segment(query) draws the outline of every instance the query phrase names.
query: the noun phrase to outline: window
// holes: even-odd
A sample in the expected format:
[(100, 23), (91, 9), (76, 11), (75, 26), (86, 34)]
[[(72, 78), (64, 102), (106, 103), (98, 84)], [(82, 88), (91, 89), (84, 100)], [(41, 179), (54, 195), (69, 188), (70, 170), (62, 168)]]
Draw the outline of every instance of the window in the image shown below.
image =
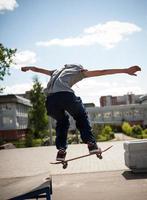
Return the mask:
[(111, 118), (111, 112), (105, 112), (104, 114), (104, 118)]
[(1, 104), (0, 107), (1, 112), (2, 111), (11, 110), (12, 108), (11, 104), (7, 103), (8, 104)]
[(13, 123), (13, 119), (9, 117), (3, 117), (3, 125), (11, 125)]

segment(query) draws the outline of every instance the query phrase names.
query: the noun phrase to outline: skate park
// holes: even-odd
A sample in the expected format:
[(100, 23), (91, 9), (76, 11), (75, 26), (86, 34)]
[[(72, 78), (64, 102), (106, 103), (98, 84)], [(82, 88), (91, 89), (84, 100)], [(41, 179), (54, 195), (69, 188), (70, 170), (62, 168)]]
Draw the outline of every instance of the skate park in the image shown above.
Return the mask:
[[(100, 0), (87, 1), (83, 0), (78, 1), (64, 0), (60, 1), (40, 0), (23, 1), (17, 0), (0, 0), (0, 22), (1, 26), (0, 43), (0, 200), (23, 200), (27, 199), (62, 200), (147, 200), (147, 194), (147, 86), (146, 82), (147, 66), (146, 54), (147, 50), (146, 40), (147, 32), (147, 1)], [(104, 151), (101, 156), (89, 155), (93, 150), (97, 151), (100, 147)], [(64, 153), (66, 163), (55, 164)], [(104, 150), (112, 146), (112, 149)]]
[[(63, 169), (61, 165), (49, 165), (54, 160), (56, 153), (55, 146), (20, 149), (0, 150), (0, 156), (1, 160), (0, 167), (0, 198), (1, 200), (14, 198), (15, 197), (36, 191), (39, 193), (32, 193), (41, 198), (55, 200), (59, 199), (72, 200), (76, 199), (79, 200), (85, 200), (90, 198), (95, 200), (100, 199), (129, 199), (130, 197), (134, 200), (145, 200), (147, 193), (146, 189), (147, 183), (147, 175), (146, 171), (135, 173), (125, 165), (124, 155), (125, 151), (124, 146), (125, 141), (113, 141), (111, 142), (104, 142), (100, 143), (102, 149), (112, 145), (112, 148), (103, 154), (103, 159), (99, 160), (95, 155), (70, 162), (67, 169)], [(86, 146), (83, 144), (79, 144), (75, 145), (69, 145), (68, 152), (68, 157), (74, 157), (85, 153)], [(26, 199), (22, 196), (19, 199)]]

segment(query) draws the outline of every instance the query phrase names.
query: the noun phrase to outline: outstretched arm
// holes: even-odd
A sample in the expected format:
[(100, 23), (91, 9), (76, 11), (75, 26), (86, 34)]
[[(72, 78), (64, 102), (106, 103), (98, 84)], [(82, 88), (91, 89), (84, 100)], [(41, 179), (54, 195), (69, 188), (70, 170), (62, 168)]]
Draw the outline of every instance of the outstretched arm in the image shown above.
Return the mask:
[(92, 71), (84, 70), (83, 72), (86, 78), (87, 77), (92, 77), (105, 75), (109, 75), (121, 73), (125, 73), (130, 75), (137, 76), (135, 73), (138, 71), (141, 71), (141, 68), (138, 66), (132, 66), (132, 67), (121, 69), (112, 69), (100, 70), (96, 70)]
[(55, 70), (48, 70), (41, 68), (40, 68), (33, 66), (24, 66), (26, 67), (21, 67), (21, 70), (24, 72), (31, 70), (32, 71), (45, 74), (51, 76)]

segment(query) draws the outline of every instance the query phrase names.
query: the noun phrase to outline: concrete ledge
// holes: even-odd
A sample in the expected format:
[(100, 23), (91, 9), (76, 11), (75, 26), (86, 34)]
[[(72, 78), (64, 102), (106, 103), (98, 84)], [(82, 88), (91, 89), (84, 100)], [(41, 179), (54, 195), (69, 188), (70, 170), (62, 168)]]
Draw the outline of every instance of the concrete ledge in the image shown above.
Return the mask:
[(144, 140), (138, 140), (132, 141), (128, 141), (124, 143), (124, 147), (125, 151), (124, 155), (125, 161), (125, 165), (133, 171), (136, 172), (147, 172), (147, 141), (146, 139)]
[(14, 145), (11, 143), (7, 143), (5, 144), (0, 146), (0, 150), (7, 149), (15, 149), (16, 148), (15, 145)]
[(147, 139), (141, 139), (143, 140), (138, 140), (126, 141), (124, 144), (124, 149), (129, 152), (140, 151), (142, 151), (147, 150)]

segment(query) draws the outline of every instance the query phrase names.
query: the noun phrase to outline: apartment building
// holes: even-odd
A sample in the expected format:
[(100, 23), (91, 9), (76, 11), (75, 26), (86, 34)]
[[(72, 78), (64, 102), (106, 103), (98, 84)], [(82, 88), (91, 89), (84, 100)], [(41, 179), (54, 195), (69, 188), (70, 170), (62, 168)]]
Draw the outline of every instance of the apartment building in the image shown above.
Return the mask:
[(107, 106), (120, 105), (135, 104), (139, 103), (140, 101), (140, 97), (144, 96), (142, 95), (137, 95), (130, 93), (132, 94), (128, 94), (121, 96), (110, 96), (112, 95), (102, 96), (100, 98), (100, 106), (102, 107)]
[(140, 99), (139, 97), (139, 101), (137, 100), (138, 103), (125, 104), (119, 105), (113, 105), (90, 108), (87, 108), (87, 109), (91, 123), (108, 124), (118, 125), (119, 126), (125, 121), (129, 122), (132, 125), (136, 124), (140, 124), (142, 126), (147, 127), (147, 95), (142, 95)]
[(24, 98), (16, 95), (1, 95), (0, 98), (0, 139), (10, 141), (8, 140), (12, 140), (19, 139), (25, 137), (25, 134), (27, 130), (28, 126), (28, 111), (31, 106), (30, 100)]

